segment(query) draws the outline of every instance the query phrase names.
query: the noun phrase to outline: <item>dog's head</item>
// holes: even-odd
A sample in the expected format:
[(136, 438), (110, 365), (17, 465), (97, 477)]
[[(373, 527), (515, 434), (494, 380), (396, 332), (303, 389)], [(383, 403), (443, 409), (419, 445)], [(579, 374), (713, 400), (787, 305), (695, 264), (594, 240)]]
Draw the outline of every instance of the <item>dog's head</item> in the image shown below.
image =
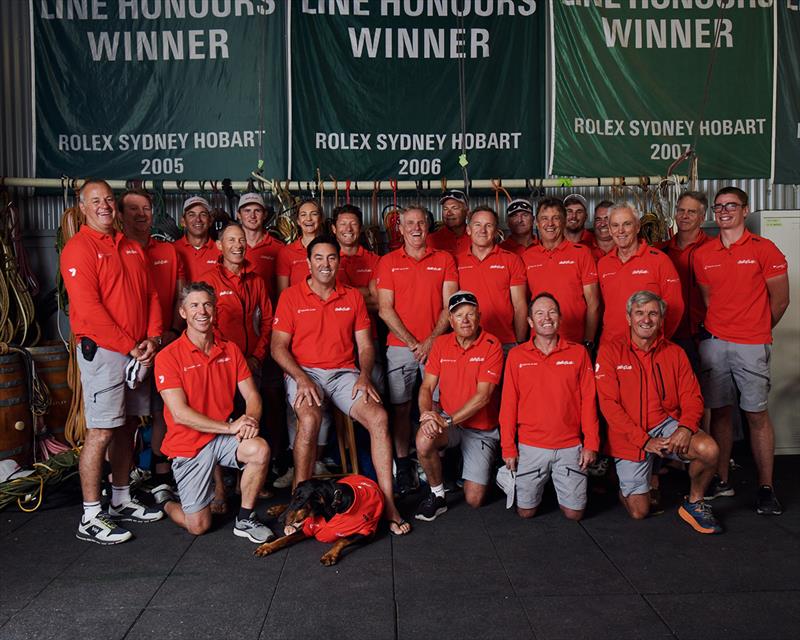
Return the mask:
[(297, 527), (307, 518), (311, 516), (322, 516), (328, 521), (336, 514), (337, 500), (341, 502), (341, 492), (337, 489), (335, 480), (329, 479), (321, 479), (313, 478), (299, 483), (293, 493), (290, 502), (281, 517), (284, 525)]

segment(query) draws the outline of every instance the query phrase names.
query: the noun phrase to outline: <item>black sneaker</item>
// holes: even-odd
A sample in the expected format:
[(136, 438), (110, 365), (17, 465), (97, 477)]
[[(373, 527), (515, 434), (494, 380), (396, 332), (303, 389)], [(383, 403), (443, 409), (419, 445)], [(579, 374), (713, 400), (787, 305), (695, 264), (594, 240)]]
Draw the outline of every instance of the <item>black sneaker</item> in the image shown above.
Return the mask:
[(731, 497), (735, 495), (734, 488), (727, 482), (721, 480), (719, 476), (715, 475), (713, 478), (706, 491), (706, 495), (704, 496), (704, 500), (709, 501), (719, 497)]
[(756, 510), (759, 515), (781, 515), (783, 511), (782, 507), (775, 494), (773, 488), (769, 485), (762, 485), (758, 490), (756, 504)]
[(427, 521), (432, 521), (447, 511), (446, 499), (435, 495), (432, 491), (429, 491), (426, 497), (419, 503), (415, 516), (416, 519)]
[(398, 460), (396, 474), (396, 491), (399, 496), (403, 496), (418, 489), (419, 487), (419, 482), (410, 460), (405, 460), (402, 462)]

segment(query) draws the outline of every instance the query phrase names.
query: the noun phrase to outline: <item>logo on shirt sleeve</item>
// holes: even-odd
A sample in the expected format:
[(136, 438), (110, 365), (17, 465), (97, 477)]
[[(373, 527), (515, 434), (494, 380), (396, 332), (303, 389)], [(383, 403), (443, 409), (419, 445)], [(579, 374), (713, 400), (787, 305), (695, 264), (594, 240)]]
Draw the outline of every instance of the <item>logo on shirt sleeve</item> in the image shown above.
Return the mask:
[(159, 375), (158, 378), (159, 383), (162, 384), (165, 382), (165, 376), (163, 375)]
[(75, 277), (77, 272), (77, 269), (75, 268), (69, 268), (68, 271), (71, 277)]

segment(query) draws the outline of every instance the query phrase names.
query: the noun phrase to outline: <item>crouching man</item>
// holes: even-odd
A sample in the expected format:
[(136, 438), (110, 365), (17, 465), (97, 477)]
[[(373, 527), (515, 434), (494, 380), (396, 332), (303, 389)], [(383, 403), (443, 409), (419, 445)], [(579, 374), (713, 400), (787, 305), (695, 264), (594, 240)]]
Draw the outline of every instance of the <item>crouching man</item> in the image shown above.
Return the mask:
[(584, 345), (566, 340), (559, 335), (561, 312), (557, 301), (550, 293), (542, 292), (533, 299), (529, 307), (528, 322), (533, 334), (529, 341), (511, 350), (506, 365), (500, 414), (502, 456), (507, 468), (516, 473), (515, 479), (518, 516), (532, 518), (538, 509), (546, 483), (552, 477), (560, 508), (567, 518), (576, 521), (582, 518), (587, 500), (587, 467), (595, 461), (599, 445), (599, 425), (596, 410), (595, 384), (590, 357)]
[[(258, 436), (261, 402), (251, 372), (241, 351), (235, 344), (215, 336), (213, 330), (216, 312), (215, 290), (204, 282), (194, 282), (181, 290), (179, 313), (188, 325), (183, 335), (160, 352), (155, 363), (156, 384), (166, 406), (165, 417), (168, 429), (161, 449), (170, 459), (180, 498), (178, 503), (164, 485), (153, 490), (153, 495), (171, 519), (190, 533), (200, 536), (210, 528), (212, 518), (210, 507), (213, 497), (212, 476), (216, 464), (241, 470), (241, 507), (234, 526), (234, 534), (261, 545), (274, 537), (272, 531), (255, 517), (255, 502), (268, 470), (270, 451), (266, 442)], [(236, 388), (245, 400), (245, 414), (230, 422), (228, 418), (233, 410)]]
[[(430, 491), (419, 505), (415, 517), (430, 522), (447, 510), (439, 451), (460, 445), (463, 461), (464, 499), (471, 507), (478, 507), (483, 504), (499, 447), (499, 432), (497, 426), (499, 403), (495, 390), (500, 381), (503, 357), (502, 344), (498, 338), (481, 328), (477, 297), (471, 291), (457, 291), (448, 300), (449, 322), (454, 332), (437, 337), (430, 352), (419, 394), (420, 427), (416, 437), (417, 454), (428, 479)], [(438, 384), (442, 413), (433, 410), (433, 393)]]
[(620, 485), (620, 499), (633, 519), (644, 519), (650, 509), (649, 490), (654, 456), (690, 462), (689, 471), (691, 482), (689, 495), (678, 509), (679, 516), (701, 534), (721, 533), (721, 528), (703, 497), (716, 468), (719, 450), (713, 439), (698, 428), (703, 414), (703, 401), (698, 383), (684, 350), (663, 337), (662, 330), (667, 304), (657, 295), (648, 291), (638, 291), (628, 298), (626, 306), (629, 335), (610, 340), (600, 346), (595, 373), (600, 407), (608, 423), (608, 454), (615, 458)]

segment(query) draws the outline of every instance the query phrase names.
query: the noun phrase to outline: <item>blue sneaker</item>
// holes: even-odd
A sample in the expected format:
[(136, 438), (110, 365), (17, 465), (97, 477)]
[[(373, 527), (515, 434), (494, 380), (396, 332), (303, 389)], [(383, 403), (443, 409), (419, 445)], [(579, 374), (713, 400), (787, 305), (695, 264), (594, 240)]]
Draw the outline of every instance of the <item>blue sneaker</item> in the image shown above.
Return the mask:
[(703, 534), (717, 534), (722, 532), (722, 528), (714, 516), (710, 506), (701, 500), (693, 503), (686, 498), (678, 510), (678, 515), (696, 531)]

